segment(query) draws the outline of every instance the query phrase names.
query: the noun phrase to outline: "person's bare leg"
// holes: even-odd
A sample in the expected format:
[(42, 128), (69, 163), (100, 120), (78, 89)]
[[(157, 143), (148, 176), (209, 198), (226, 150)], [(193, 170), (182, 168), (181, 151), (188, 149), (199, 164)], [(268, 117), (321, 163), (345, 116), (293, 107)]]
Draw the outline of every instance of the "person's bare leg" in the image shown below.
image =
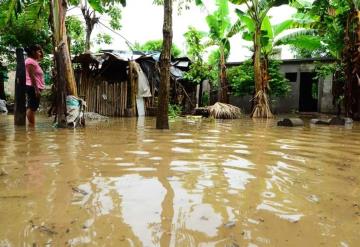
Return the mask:
[(35, 124), (35, 112), (33, 112), (29, 107), (26, 112), (27, 120), (28, 118), (29, 125), (34, 126)]

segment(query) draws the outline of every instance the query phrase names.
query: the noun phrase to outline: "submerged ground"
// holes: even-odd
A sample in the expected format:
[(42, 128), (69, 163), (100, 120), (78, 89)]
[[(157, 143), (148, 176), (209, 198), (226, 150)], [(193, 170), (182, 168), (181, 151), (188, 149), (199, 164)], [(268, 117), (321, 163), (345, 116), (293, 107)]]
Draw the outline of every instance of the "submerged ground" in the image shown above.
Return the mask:
[(294, 128), (276, 127), (276, 120), (264, 121), (247, 119), (223, 121), (196, 121), (180, 119), (172, 123), (169, 131), (154, 130), (155, 122), (153, 118), (137, 119), (124, 118), (98, 123), (89, 123), (85, 129), (53, 129), (49, 120), (40, 118), (35, 129), (17, 128), (13, 127), (13, 116), (0, 116), (0, 246), (267, 246), (359, 246), (360, 240), (360, 126), (356, 123), (350, 128), (322, 126), (309, 126)]

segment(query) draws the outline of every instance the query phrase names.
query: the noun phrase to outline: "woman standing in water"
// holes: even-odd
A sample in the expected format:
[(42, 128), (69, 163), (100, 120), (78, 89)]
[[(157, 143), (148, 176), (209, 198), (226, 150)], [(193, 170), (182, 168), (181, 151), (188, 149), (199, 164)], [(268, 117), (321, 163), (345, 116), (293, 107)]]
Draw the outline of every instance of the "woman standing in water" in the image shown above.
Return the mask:
[(33, 45), (25, 49), (27, 53), (28, 57), (25, 61), (26, 73), (26, 85), (27, 105), (27, 109), (26, 113), (28, 121), (30, 125), (35, 125), (35, 113), (39, 107), (40, 99), (40, 95), (41, 91), (45, 88), (44, 78), (44, 74), (38, 62), (43, 59), (43, 51), (40, 45)]

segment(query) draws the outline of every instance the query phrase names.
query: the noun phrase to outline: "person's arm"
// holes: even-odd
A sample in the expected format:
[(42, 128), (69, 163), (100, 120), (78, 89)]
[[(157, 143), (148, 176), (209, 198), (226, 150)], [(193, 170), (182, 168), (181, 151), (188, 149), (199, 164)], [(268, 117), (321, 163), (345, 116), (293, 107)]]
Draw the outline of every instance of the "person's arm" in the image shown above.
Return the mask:
[(40, 91), (38, 87), (37, 86), (35, 76), (35, 71), (36, 69), (34, 65), (30, 64), (27, 65), (29, 74), (32, 84), (32, 85), (35, 89), (35, 93), (38, 98), (40, 95)]

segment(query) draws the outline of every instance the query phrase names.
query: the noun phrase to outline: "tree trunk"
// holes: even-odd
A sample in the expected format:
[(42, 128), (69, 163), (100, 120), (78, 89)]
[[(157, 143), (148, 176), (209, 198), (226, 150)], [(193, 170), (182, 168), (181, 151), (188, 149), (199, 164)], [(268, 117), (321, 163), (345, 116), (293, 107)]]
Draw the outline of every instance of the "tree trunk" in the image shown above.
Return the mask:
[(50, 17), (51, 21), (51, 25), (53, 33), (53, 37), (54, 47), (55, 51), (60, 53), (59, 55), (60, 59), (63, 59), (63, 66), (58, 66), (55, 59), (55, 65), (57, 70), (57, 74), (58, 74), (64, 77), (66, 84), (67, 94), (77, 96), (77, 91), (75, 78), (68, 46), (66, 30), (65, 21), (67, 6), (67, 0), (51, 0), (51, 12)]
[(23, 52), (24, 52), (22, 48), (18, 48), (17, 50), (16, 48), (16, 57), (17, 65), (16, 69), (15, 90), (15, 96), (14, 117), (14, 121), (15, 125), (25, 125), (26, 123), (26, 110), (25, 101), (26, 79), (26, 75), (25, 62)]
[(357, 120), (360, 120), (360, 11), (356, 11), (356, 16), (354, 19), (355, 30), (354, 39), (354, 45), (355, 47), (353, 55), (353, 63), (354, 67), (353, 72), (353, 78), (352, 82), (353, 92), (353, 103), (352, 108), (353, 114), (353, 118)]
[(345, 110), (345, 114), (347, 117), (351, 117), (355, 119), (360, 119), (360, 58), (360, 54), (359, 50), (360, 46), (360, 22), (359, 17), (360, 13), (354, 9), (349, 13), (347, 20), (345, 28), (344, 45), (344, 49), (342, 55), (342, 60), (345, 65), (344, 71), (345, 73), (344, 100)]
[(56, 104), (56, 117), (57, 127), (62, 128), (66, 127), (67, 123), (66, 122), (66, 82), (65, 77), (63, 77), (61, 73), (58, 72), (63, 71), (64, 71), (65, 63), (63, 57), (62, 58), (63, 49), (66, 49), (63, 44), (54, 54), (54, 58), (56, 66), (55, 84), (56, 86), (56, 98), (55, 96)]
[(352, 46), (350, 38), (350, 26), (351, 20), (353, 17), (353, 12), (350, 12), (347, 18), (347, 20), (344, 33), (344, 47), (342, 57), (343, 57), (344, 67), (345, 79), (346, 77), (344, 88), (344, 100), (345, 114), (348, 118), (352, 116), (351, 106), (352, 90), (351, 84), (352, 78), (352, 62), (351, 60)]
[(254, 73), (255, 87), (256, 93), (263, 89), (262, 77), (261, 72), (261, 39), (260, 41), (261, 35), (261, 31), (260, 27), (257, 27), (256, 30), (254, 38)]
[(228, 86), (226, 75), (225, 55), (224, 47), (222, 44), (220, 47), (220, 81), (219, 98), (219, 102), (228, 104), (229, 103)]
[(85, 0), (85, 5), (81, 5), (81, 10), (85, 21), (86, 27), (86, 35), (85, 46), (86, 52), (90, 52), (90, 41), (91, 35), (95, 25), (98, 23), (99, 19), (100, 18), (96, 17), (95, 12), (90, 12), (89, 8), (87, 7), (87, 3)]
[(0, 99), (6, 100), (5, 90), (4, 85), (4, 79), (2, 75), (0, 73)]
[(161, 71), (160, 78), (160, 84), (158, 100), (158, 107), (156, 123), (156, 129), (169, 129), (168, 116), (169, 93), (170, 81), (170, 61), (171, 55), (172, 33), (172, 0), (164, 0), (164, 12), (163, 35), (163, 44), (162, 51), (160, 59), (160, 67)]
[(254, 64), (254, 70), (255, 88), (254, 107), (251, 116), (252, 117), (268, 118), (273, 117), (269, 105), (268, 96), (267, 98), (266, 90), (267, 86), (262, 74), (263, 68), (262, 70), (263, 65), (261, 61), (261, 27), (259, 24), (256, 28), (254, 39), (254, 56), (253, 60)]

